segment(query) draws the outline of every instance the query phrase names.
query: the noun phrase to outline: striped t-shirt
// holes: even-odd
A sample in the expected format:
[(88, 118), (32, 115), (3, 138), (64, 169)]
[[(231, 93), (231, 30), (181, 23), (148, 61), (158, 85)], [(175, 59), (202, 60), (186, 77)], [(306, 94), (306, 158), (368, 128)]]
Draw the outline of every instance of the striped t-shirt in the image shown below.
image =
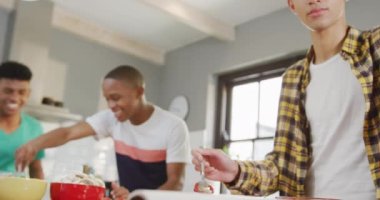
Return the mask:
[(95, 130), (97, 138), (112, 137), (114, 141), (117, 164), (120, 184), (125, 187), (130, 191), (137, 189), (156, 189), (167, 180), (166, 167), (166, 163), (186, 163), (190, 162), (190, 148), (188, 130), (185, 122), (167, 111), (155, 106), (154, 111), (149, 119), (141, 125), (132, 125), (129, 120), (120, 123), (114, 116), (111, 110), (104, 110), (86, 119), (86, 122)]

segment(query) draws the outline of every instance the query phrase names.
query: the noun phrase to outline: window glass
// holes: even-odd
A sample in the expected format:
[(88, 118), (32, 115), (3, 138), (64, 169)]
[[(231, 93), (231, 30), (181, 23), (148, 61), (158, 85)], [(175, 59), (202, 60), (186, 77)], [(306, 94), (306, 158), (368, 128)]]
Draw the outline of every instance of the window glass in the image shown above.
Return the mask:
[(258, 108), (258, 100), (259, 90), (258, 86), (259, 86), (257, 82), (252, 82), (254, 83), (250, 83), (233, 87), (232, 92), (231, 122), (231, 127), (230, 136), (231, 140), (237, 140), (255, 138), (257, 137)]
[(252, 160), (253, 146), (253, 142), (251, 141), (244, 141), (242, 142), (234, 142), (230, 143), (228, 152), (231, 157), (231, 158), (241, 160)]
[(256, 160), (262, 160), (264, 159), (266, 154), (267, 154), (273, 150), (273, 139), (264, 139), (262, 140), (255, 140), (253, 147), (253, 159)]
[(275, 78), (267, 79), (260, 82), (260, 94), (259, 117), (259, 137), (273, 137), (275, 133), (277, 119), (277, 115), (279, 99), (280, 95), (281, 87), (282, 77), (277, 77)]

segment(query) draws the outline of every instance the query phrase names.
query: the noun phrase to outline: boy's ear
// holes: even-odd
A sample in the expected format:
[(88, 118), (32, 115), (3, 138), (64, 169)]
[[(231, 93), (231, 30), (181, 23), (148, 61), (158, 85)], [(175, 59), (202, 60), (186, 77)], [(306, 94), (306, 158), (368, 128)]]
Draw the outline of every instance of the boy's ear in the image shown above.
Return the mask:
[(137, 88), (138, 94), (139, 96), (143, 96), (145, 91), (145, 88), (143, 87), (139, 87)]
[(295, 7), (293, 1), (291, 0), (287, 0), (288, 6), (290, 10), (294, 13), (295, 13), (294, 10), (295, 12)]

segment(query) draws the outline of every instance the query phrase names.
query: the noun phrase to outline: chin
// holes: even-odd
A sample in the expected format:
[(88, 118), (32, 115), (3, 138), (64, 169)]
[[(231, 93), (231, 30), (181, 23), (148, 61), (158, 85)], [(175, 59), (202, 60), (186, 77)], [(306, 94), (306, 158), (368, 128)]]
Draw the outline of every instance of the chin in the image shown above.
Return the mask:
[(116, 117), (119, 122), (124, 122), (128, 120), (128, 118), (126, 117)]
[(7, 111), (9, 112), (5, 112), (4, 115), (9, 117), (12, 116), (18, 115), (20, 112), (21, 111)]
[(321, 31), (325, 30), (334, 25), (334, 23), (330, 21), (321, 21), (314, 23), (310, 24), (309, 28), (314, 31)]
[(327, 29), (328, 26), (320, 25), (311, 25), (313, 26), (308, 26), (307, 28), (312, 31), (315, 32), (320, 32)]

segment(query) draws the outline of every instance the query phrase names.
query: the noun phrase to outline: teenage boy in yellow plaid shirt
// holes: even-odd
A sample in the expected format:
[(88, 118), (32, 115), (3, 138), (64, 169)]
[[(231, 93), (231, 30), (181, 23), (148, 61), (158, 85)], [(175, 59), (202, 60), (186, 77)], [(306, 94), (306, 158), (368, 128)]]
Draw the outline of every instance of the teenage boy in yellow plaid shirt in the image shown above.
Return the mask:
[(199, 171), (201, 159), (205, 164), (205, 174), (207, 178), (224, 182), (232, 192), (248, 195), (263, 196), (279, 191), (281, 196), (312, 197), (321, 197), (345, 199), (380, 199), (380, 28), (362, 32), (347, 25), (345, 14), (345, 0), (288, 0), (288, 5), (290, 9), (310, 31), (312, 44), (305, 59), (299, 61), (289, 68), (284, 74), (280, 99), (274, 149), (263, 161), (234, 161), (220, 151), (211, 149), (196, 149), (192, 151), (195, 168)]

